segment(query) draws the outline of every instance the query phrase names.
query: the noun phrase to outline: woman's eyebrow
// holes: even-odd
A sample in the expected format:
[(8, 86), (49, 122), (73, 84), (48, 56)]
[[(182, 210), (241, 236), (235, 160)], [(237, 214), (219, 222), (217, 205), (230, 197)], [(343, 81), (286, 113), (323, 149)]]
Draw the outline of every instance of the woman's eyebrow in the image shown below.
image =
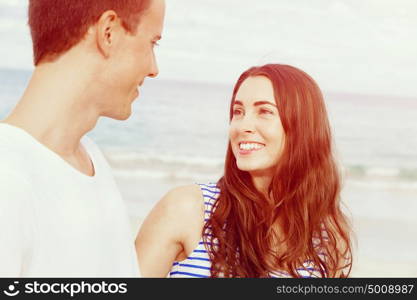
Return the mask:
[(234, 102), (233, 100), (233, 105), (237, 105), (244, 106), (243, 102), (239, 100), (235, 100)]
[(259, 101), (256, 101), (254, 104), (254, 106), (267, 105), (271, 105), (275, 107), (276, 107), (276, 104), (269, 101), (263, 100)]
[[(254, 106), (269, 105), (276, 107), (277, 107), (275, 103), (268, 101), (264, 100), (261, 100), (257, 101), (253, 104)], [(235, 100), (233, 103), (233, 105), (237, 105), (244, 106), (243, 102), (239, 100)]]

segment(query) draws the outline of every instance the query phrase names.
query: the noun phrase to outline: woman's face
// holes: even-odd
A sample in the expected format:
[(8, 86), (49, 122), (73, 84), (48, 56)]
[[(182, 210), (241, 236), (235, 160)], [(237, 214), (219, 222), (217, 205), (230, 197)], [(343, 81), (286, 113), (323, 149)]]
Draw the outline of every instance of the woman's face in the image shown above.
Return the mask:
[(249, 172), (253, 175), (273, 175), (275, 167), (279, 159), (284, 141), (284, 133), (275, 100), (273, 87), (271, 81), (265, 76), (248, 77), (241, 85), (232, 104), (233, 106), (233, 116), (230, 125), (229, 134), (232, 150), (237, 162), (237, 165), (240, 170)]

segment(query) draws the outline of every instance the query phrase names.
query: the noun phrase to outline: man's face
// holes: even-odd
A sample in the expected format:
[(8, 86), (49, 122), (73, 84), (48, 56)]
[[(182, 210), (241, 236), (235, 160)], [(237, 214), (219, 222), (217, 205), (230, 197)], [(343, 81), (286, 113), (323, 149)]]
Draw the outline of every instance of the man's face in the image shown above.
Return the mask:
[(131, 107), (132, 103), (139, 95), (139, 88), (143, 83), (146, 77), (156, 77), (159, 72), (154, 51), (154, 48), (161, 37), (163, 26), (165, 10), (165, 4), (164, 0), (151, 0), (150, 6), (141, 16), (139, 25), (134, 33), (124, 32), (120, 40), (109, 61), (109, 75), (107, 80), (108, 84), (109, 95), (112, 99), (107, 99), (107, 104), (102, 115), (116, 119), (123, 120), (127, 119), (131, 114)]

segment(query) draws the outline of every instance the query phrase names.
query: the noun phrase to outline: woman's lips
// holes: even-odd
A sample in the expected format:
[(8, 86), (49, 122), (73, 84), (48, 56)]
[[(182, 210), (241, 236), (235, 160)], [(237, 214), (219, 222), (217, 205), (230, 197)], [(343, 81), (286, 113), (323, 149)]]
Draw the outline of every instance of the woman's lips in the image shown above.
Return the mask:
[(239, 154), (242, 155), (248, 155), (252, 153), (263, 149), (255, 149), (253, 150), (239, 150)]
[(239, 154), (242, 155), (248, 155), (254, 152), (261, 150), (265, 148), (265, 144), (260, 143), (256, 142), (241, 142), (238, 144), (239, 150)]

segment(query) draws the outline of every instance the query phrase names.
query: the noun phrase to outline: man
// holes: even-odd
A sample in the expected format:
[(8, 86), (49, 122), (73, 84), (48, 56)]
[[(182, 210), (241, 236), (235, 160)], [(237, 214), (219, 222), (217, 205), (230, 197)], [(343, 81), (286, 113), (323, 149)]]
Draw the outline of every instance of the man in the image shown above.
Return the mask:
[(147, 77), (157, 77), (158, 71), (153, 49), (161, 37), (165, 8), (164, 0), (29, 0), (29, 22), (33, 43), (35, 69), (26, 91), (10, 115), (0, 123), (0, 276), (59, 277), (131, 277), (139, 274), (134, 247), (134, 239), (126, 210), (107, 163), (97, 146), (84, 135), (94, 128), (99, 117), (104, 116), (123, 121), (130, 116), (132, 103), (139, 93), (138, 89)]

